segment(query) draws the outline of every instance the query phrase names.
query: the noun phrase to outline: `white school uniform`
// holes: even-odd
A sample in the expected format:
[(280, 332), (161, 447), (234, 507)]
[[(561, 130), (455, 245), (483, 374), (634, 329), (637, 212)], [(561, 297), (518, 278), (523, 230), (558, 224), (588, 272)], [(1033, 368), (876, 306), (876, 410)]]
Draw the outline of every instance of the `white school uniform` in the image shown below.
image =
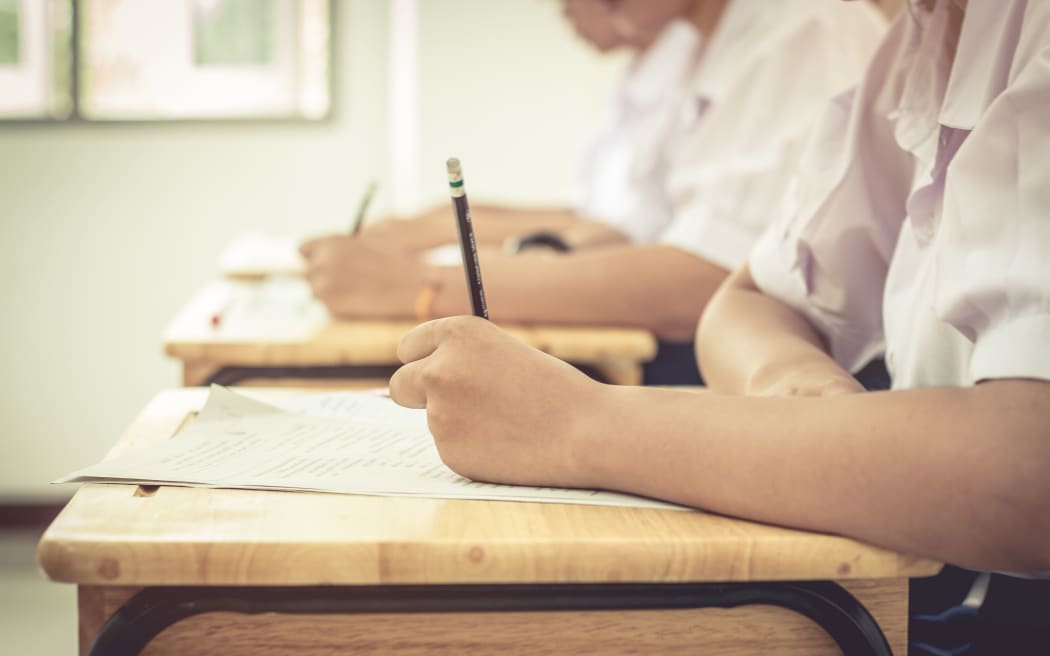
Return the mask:
[(669, 221), (674, 211), (664, 189), (667, 145), (679, 116), (678, 110), (682, 96), (701, 53), (700, 34), (688, 22), (676, 20), (670, 23), (651, 46), (634, 60), (610, 99), (609, 108), (592, 140), (585, 146), (579, 164), (575, 210), (582, 216), (605, 223), (621, 231), (635, 243), (650, 242), (655, 229)]
[(601, 221), (623, 232), (636, 244), (669, 244), (731, 269), (743, 263), (753, 243), (773, 218), (795, 169), (809, 130), (829, 98), (856, 82), (885, 30), (885, 20), (869, 3), (814, 2), (810, 0), (730, 0), (712, 37), (705, 41), (687, 21), (673, 21), (650, 48), (636, 60), (614, 96), (610, 112), (582, 160), (581, 175), (582, 199), (576, 209), (581, 215)]
[[(833, 357), (852, 371), (884, 349), (895, 389), (931, 386), (967, 386), (986, 379), (1023, 377), (1050, 380), (1050, 3), (1043, 0), (970, 0), (964, 16), (952, 2), (938, 2), (930, 12), (916, 5), (899, 16), (856, 91), (843, 94), (832, 103), (803, 161), (791, 210), (763, 235), (750, 257), (751, 272), (760, 289), (801, 311), (827, 337)], [(959, 34), (954, 66), (944, 35)]]

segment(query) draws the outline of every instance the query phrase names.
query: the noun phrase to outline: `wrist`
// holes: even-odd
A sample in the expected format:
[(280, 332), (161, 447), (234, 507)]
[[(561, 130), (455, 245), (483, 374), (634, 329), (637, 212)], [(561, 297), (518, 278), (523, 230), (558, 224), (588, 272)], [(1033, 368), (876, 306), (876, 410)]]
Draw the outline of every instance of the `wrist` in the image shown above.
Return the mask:
[(612, 489), (623, 468), (620, 463), (624, 460), (617, 445), (625, 425), (624, 419), (626, 396), (625, 392), (636, 388), (608, 385), (586, 378), (584, 388), (575, 403), (571, 421), (567, 422), (568, 431), (564, 437), (567, 447), (567, 459), (570, 470), (569, 475), (574, 485), (584, 488), (599, 489)]

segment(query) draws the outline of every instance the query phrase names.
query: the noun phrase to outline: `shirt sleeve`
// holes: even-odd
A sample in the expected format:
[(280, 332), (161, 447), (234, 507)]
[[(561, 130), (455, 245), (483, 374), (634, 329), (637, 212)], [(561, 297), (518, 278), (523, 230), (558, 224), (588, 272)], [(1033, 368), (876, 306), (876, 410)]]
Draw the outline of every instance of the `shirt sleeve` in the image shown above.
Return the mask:
[(883, 105), (876, 100), (886, 81), (877, 59), (860, 87), (837, 96), (825, 110), (809, 144), (780, 219), (765, 232), (749, 256), (749, 267), (759, 289), (803, 314), (826, 339), (832, 356), (846, 369), (854, 372), (883, 350), (882, 302), (889, 262), (903, 218), (903, 210), (910, 188), (915, 163), (897, 145)]
[(934, 309), (938, 316), (974, 343), (969, 365), (970, 382), (999, 378), (1021, 377), (1050, 380), (1050, 110), (1050, 15), (1046, 3), (1037, 3), (1036, 13), (1042, 13), (1042, 30), (1021, 40), (1014, 62), (1024, 62), (1012, 75), (1006, 91), (995, 99), (957, 154), (948, 173), (940, 228), (943, 245), (936, 262), (937, 280)]

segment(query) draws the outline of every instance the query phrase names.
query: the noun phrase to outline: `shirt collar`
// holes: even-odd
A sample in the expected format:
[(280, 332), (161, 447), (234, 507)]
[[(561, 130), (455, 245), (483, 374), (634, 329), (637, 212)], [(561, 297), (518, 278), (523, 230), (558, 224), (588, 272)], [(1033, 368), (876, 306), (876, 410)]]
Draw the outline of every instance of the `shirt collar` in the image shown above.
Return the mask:
[(936, 2), (931, 10), (915, 4), (912, 14), (902, 14), (898, 20), (909, 21), (906, 36), (907, 46), (902, 55), (900, 69), (906, 71), (897, 104), (890, 117), (895, 120), (894, 132), (896, 141), (900, 147), (918, 156), (936, 136), (940, 109), (943, 105), (952, 62), (951, 47), (947, 39), (958, 27), (957, 16), (950, 2)]

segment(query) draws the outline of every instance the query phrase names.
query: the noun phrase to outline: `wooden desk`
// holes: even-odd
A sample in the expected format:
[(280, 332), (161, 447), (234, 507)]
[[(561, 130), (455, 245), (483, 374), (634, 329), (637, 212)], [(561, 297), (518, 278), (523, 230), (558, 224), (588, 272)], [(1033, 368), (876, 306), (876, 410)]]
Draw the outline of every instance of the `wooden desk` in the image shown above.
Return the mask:
[[(906, 653), (907, 578), (936, 574), (939, 564), (896, 554), (843, 538), (784, 529), (697, 512), (528, 503), (417, 499), (298, 493), (88, 484), (82, 487), (42, 537), (37, 556), (51, 579), (78, 584), (81, 653), (101, 635), (95, 653), (133, 654), (154, 635), (146, 654), (464, 654), (616, 654), (620, 653), (813, 654), (839, 653), (832, 638), (801, 611), (835, 633), (852, 654), (887, 654), (872, 617), (896, 654)], [(205, 400), (204, 389), (166, 391), (152, 400), (110, 455), (169, 438)], [(254, 391), (264, 399), (282, 392)]]
[[(399, 363), (395, 351), (400, 340), (416, 323), (400, 321), (348, 321), (331, 319), (320, 304), (310, 297), (304, 281), (291, 278), (282, 280), (244, 281), (223, 280), (211, 283), (194, 296), (169, 325), (164, 338), (165, 352), (183, 363), (183, 385), (194, 386), (215, 382), (230, 384), (249, 378), (291, 378), (300, 384), (333, 387), (333, 378), (365, 378), (367, 385), (383, 384)], [(619, 384), (641, 384), (642, 364), (656, 355), (656, 339), (645, 330), (623, 328), (547, 326), (505, 326), (510, 332), (531, 345), (561, 359), (590, 368), (608, 382)], [(219, 314), (226, 317), (215, 326), (213, 316)]]

